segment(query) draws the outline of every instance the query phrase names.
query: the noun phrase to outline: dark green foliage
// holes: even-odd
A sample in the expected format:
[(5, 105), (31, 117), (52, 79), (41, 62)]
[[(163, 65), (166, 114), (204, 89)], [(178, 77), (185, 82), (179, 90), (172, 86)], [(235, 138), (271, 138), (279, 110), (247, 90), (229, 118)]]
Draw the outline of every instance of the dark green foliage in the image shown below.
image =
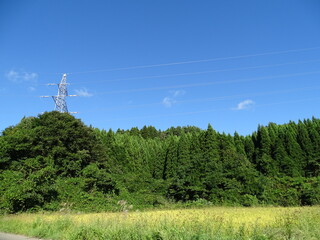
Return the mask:
[[(102, 145), (98, 140), (94, 133), (93, 129), (86, 126), (80, 121), (68, 114), (62, 114), (58, 112), (43, 113), (37, 117), (25, 118), (15, 127), (10, 127), (4, 130), (1, 137), (1, 161), (5, 163), (1, 167), (0, 177), (1, 181), (0, 185), (1, 191), (1, 208), (10, 212), (23, 211), (31, 209), (43, 208), (52, 202), (59, 201), (59, 190), (56, 185), (58, 179), (67, 179), (77, 177), (81, 177), (85, 184), (83, 191), (90, 191), (95, 190), (105, 192), (111, 192), (115, 187), (107, 173), (108, 161)], [(97, 169), (92, 170), (93, 166)]]
[(24, 118), (18, 125), (6, 128), (0, 137), (0, 208), (2, 212), (13, 212), (33, 210), (67, 210), (96, 211), (122, 209), (117, 202), (123, 203), (134, 208), (166, 205), (171, 202), (198, 203), (202, 202), (218, 204), (254, 206), (260, 204), (267, 204), (287, 206), (298, 205), (314, 205), (320, 203), (320, 120), (315, 119), (280, 125), (271, 123), (267, 126), (260, 126), (252, 135), (244, 137), (237, 133), (233, 135), (216, 132), (209, 123), (207, 130), (202, 130), (196, 127), (174, 127), (162, 132), (151, 126), (144, 126), (141, 130), (135, 127), (130, 130), (105, 131), (86, 126), (79, 120), (70, 115), (57, 112), (49, 112), (36, 117)]
[(141, 136), (146, 139), (149, 138), (155, 138), (159, 136), (159, 132), (154, 128), (156, 127), (150, 126), (144, 126), (140, 131)]

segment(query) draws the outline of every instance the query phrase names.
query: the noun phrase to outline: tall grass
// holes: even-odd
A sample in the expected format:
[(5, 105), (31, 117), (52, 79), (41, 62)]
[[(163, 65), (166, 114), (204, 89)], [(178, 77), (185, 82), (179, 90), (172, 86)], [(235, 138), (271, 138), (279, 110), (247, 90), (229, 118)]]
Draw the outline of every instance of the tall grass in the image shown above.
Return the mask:
[(54, 213), (9, 215), (0, 217), (0, 231), (13, 232), (38, 237), (50, 239), (69, 240), (82, 240), (117, 239), (121, 240), (130, 239), (222, 239), (253, 239), (257, 240), (272, 239), (320, 239), (320, 207), (286, 208), (275, 207), (255, 208), (209, 207), (211, 208), (174, 210), (164, 210), (140, 212), (99, 213), (95, 214), (62, 214)]

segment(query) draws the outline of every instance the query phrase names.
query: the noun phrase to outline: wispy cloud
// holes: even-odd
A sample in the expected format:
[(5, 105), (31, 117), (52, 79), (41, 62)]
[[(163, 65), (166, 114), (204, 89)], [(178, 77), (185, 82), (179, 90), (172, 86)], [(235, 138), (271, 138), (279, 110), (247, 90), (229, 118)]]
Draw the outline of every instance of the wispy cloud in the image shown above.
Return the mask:
[(8, 80), (9, 80), (16, 83), (27, 82), (31, 82), (35, 83), (37, 81), (38, 75), (37, 73), (31, 72), (19, 71), (11, 70), (5, 74)]
[(172, 107), (176, 102), (177, 104), (177, 98), (182, 96), (186, 94), (186, 91), (184, 90), (175, 90), (173, 91), (169, 91), (169, 93), (170, 95), (163, 98), (162, 103), (165, 107)]
[(28, 86), (28, 91), (32, 92), (36, 90), (36, 88), (31, 86), (29, 88)]
[(255, 102), (249, 99), (245, 100), (239, 103), (238, 104), (236, 108), (233, 108), (233, 110), (244, 110), (252, 108), (255, 103)]
[(169, 97), (165, 97), (162, 102), (162, 104), (166, 107), (171, 107), (175, 102), (176, 104), (176, 100), (174, 100), (174, 99)]
[(175, 97), (176, 97), (185, 95), (186, 91), (184, 90), (176, 90), (174, 91), (170, 91), (170, 92), (174, 98)]
[(88, 91), (86, 88), (82, 88), (80, 89), (76, 89), (75, 91), (76, 95), (80, 96), (81, 97), (89, 97), (93, 96), (93, 94), (89, 92)]

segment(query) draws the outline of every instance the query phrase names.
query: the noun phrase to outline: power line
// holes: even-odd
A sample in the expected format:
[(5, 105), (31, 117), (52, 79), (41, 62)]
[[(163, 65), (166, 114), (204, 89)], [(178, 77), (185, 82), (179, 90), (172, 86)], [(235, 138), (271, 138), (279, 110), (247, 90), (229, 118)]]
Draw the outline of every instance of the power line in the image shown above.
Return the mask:
[[(253, 97), (271, 95), (288, 93), (305, 91), (312, 90), (316, 90), (320, 89), (320, 86), (309, 86), (311, 87), (298, 88), (286, 89), (274, 91), (268, 91), (256, 93), (241, 94), (224, 96), (217, 97), (211, 98), (193, 99), (185, 100), (177, 100), (173, 103), (177, 104), (186, 103), (202, 102), (206, 102), (219, 101), (238, 98), (242, 98)], [(97, 110), (91, 110), (85, 112), (88, 112), (100, 111), (119, 110), (148, 107), (164, 104), (161, 102), (154, 102), (154, 103), (131, 105), (116, 106), (111, 108), (100, 108)]]
[(237, 83), (244, 82), (256, 81), (263, 80), (279, 78), (284, 78), (297, 76), (301, 76), (320, 73), (320, 71), (313, 71), (309, 72), (305, 72), (290, 74), (275, 75), (252, 78), (249, 78), (230, 80), (223, 81), (207, 82), (190, 84), (176, 85), (157, 87), (148, 88), (132, 89), (126, 89), (122, 90), (112, 91), (97, 93), (94, 95), (112, 94), (127, 93), (134, 92), (138, 92), (151, 91), (169, 89), (180, 88), (184, 88), (197, 87), (214, 85), (221, 84)]
[[(221, 81), (206, 82), (190, 84), (173, 85), (158, 87), (147, 88), (133, 89), (124, 89), (120, 90), (96, 93), (94, 95), (118, 94), (123, 93), (135, 92), (154, 91), (168, 89), (180, 88), (184, 88), (197, 87), (214, 85), (223, 84), (237, 83), (255, 81), (265, 80), (279, 78), (284, 78), (307, 75), (318, 74), (320, 73), (320, 71), (312, 71), (308, 72), (304, 72), (289, 74), (274, 75), (258, 77), (254, 78), (249, 78), (237, 79)], [(19, 95), (19, 96), (30, 97), (39, 97), (37, 96), (23, 95)], [(10, 95), (5, 94), (0, 94), (0, 96), (9, 96)], [(57, 84), (49, 84), (51, 85), (59, 85)], [(70, 96), (77, 96), (75, 95), (67, 95)], [(15, 97), (18, 95), (14, 95)], [(11, 97), (12, 95), (10, 94)], [(49, 96), (44, 96), (47, 97)]]
[(237, 59), (262, 56), (273, 55), (299, 52), (315, 50), (320, 49), (320, 47), (313, 47), (311, 48), (293, 49), (281, 51), (277, 51), (269, 52), (254, 54), (241, 55), (237, 56), (223, 57), (214, 58), (197, 60), (185, 61), (167, 63), (157, 64), (145, 65), (141, 65), (129, 67), (109, 68), (104, 69), (85, 71), (73, 72), (67, 73), (70, 74), (75, 74), (94, 73), (99, 72), (118, 71), (127, 70), (140, 69), (157, 67), (170, 66), (177, 65), (190, 64), (197, 63), (210, 62), (226, 60)]
[[(170, 117), (186, 115), (191, 115), (205, 113), (217, 111), (226, 110), (231, 110), (231, 108), (217, 108), (215, 109), (210, 109), (201, 111), (183, 112), (174, 113), (170, 114), (166, 114), (152, 115), (142, 116), (127, 118), (120, 118), (108, 119), (105, 121), (110, 121), (129, 120), (141, 119), (152, 118)], [(255, 108), (257, 107), (261, 107), (277, 105), (292, 103), (295, 103), (308, 101), (319, 100), (320, 98), (320, 97), (316, 97), (318, 98), (311, 98), (301, 99), (289, 101), (284, 101), (271, 103), (265, 104), (255, 104)]]
[(289, 65), (300, 64), (318, 62), (320, 61), (320, 59), (317, 59), (313, 60), (301, 61), (293, 62), (289, 62), (277, 64), (263, 65), (254, 66), (237, 68), (231, 68), (214, 70), (202, 71), (193, 72), (179, 73), (174, 74), (156, 75), (147, 76), (139, 77), (123, 78), (107, 80), (103, 80), (89, 81), (73, 83), (72, 85), (75, 85), (88, 83), (92, 84), (92, 83), (113, 82), (119, 81), (136, 80), (150, 79), (157, 78), (162, 78), (180, 76), (197, 75), (211, 73), (225, 72), (232, 71), (248, 70), (253, 69), (258, 69), (274, 67), (285, 66)]
[[(67, 73), (68, 75), (73, 74), (80, 74), (89, 73), (102, 72), (115, 71), (126, 70), (135, 69), (148, 68), (166, 66), (177, 65), (188, 64), (206, 62), (220, 61), (223, 60), (237, 59), (253, 57), (272, 55), (282, 54), (289, 53), (302, 52), (307, 51), (316, 50), (320, 49), (320, 47), (311, 47), (311, 48), (289, 49), (290, 50), (276, 51), (268, 52), (253, 54), (241, 55), (235, 56), (223, 57), (204, 59), (187, 61), (173, 62), (158, 64), (142, 65), (127, 67), (109, 68), (94, 70), (71, 72)], [(54, 72), (48, 73), (40, 73), (43, 75), (51, 75), (64, 74), (61, 72)]]

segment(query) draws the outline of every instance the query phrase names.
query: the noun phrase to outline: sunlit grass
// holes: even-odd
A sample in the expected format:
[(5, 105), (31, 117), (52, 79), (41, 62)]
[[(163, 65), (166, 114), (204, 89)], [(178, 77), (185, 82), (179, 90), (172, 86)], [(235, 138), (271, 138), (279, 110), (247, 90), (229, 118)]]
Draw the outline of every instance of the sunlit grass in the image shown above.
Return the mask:
[(272, 207), (258, 207), (254, 208), (232, 207), (209, 207), (211, 208), (168, 210), (160, 210), (139, 212), (137, 211), (127, 211), (115, 213), (94, 213), (90, 214), (62, 213), (24, 214), (2, 216), (0, 219), (0, 231), (14, 232), (34, 236), (51, 239), (320, 239), (320, 207), (296, 207), (292, 208)]

